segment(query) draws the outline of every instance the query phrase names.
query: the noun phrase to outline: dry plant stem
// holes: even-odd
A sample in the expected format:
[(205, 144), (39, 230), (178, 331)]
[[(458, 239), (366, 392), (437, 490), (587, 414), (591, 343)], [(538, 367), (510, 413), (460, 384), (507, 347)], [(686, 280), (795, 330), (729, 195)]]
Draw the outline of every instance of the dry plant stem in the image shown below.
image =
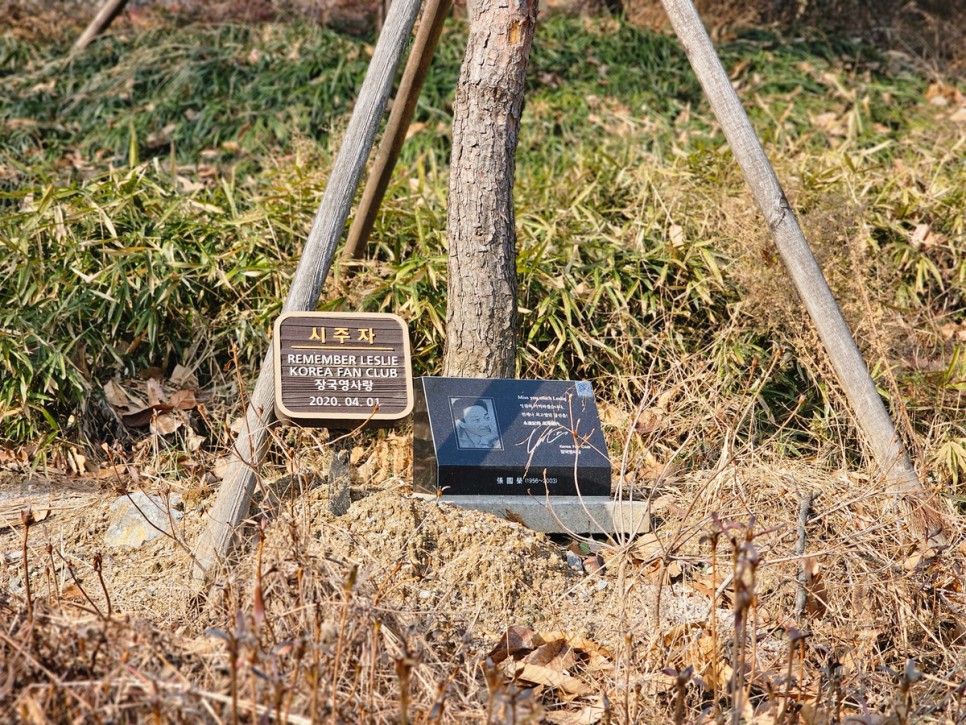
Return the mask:
[[(170, 502), (170, 490), (166, 489), (162, 494), (165, 505), (165, 513), (171, 527), (171, 531), (166, 531), (154, 523), (144, 512), (133, 499), (130, 492), (126, 491), (123, 493), (129, 502), (140, 515), (144, 522), (163, 536), (170, 539), (190, 556), (194, 559), (194, 555), (190, 547), (180, 538), (173, 533), (177, 530), (171, 511)], [(150, 501), (150, 496), (140, 487), (139, 491), (144, 494)]]
[(795, 657), (795, 651), (800, 641), (804, 639), (805, 635), (795, 628), (789, 629), (789, 647), (784, 690), (775, 719), (775, 723), (781, 723), (788, 708), (793, 679), (793, 672)]
[(49, 543), (44, 547), (48, 555), (48, 559), (45, 563), (44, 567), (45, 573), (45, 578), (47, 582), (47, 601), (49, 602), (53, 600), (54, 596), (56, 572), (51, 565), (53, 563), (51, 555), (52, 547)]
[(734, 618), (735, 636), (733, 644), (732, 661), (733, 676), (732, 687), (732, 725), (739, 725), (741, 718), (741, 702), (743, 687), (743, 677), (745, 632), (744, 628), (745, 618), (745, 612), (742, 606), (743, 598), (739, 600), (737, 588), (739, 557), (737, 543), (732, 540), (733, 550), (732, 564), (735, 575), (733, 580), (735, 584), (734, 597), (735, 614)]
[[(745, 531), (745, 541), (739, 546), (738, 538), (732, 538), (734, 574), (733, 583), (735, 622), (734, 665), (734, 684), (732, 714), (733, 725), (739, 725), (742, 715), (745, 680), (746, 649), (747, 627), (749, 615), (753, 613), (755, 603), (756, 571), (759, 564), (759, 557), (754, 542), (754, 519), (752, 518)], [(757, 639), (753, 624), (752, 638)], [(752, 667), (754, 667), (754, 648), (753, 651)]]
[(256, 563), (256, 573), (253, 596), (253, 615), (256, 639), (260, 638), (261, 630), (265, 615), (265, 607), (263, 593), (262, 563), (265, 538), (266, 521), (262, 519), (259, 526), (258, 533), (258, 539)]
[(338, 721), (338, 687), (339, 671), (344, 640), (344, 635), (350, 600), (358, 572), (358, 568), (353, 566), (343, 586), (343, 599), (341, 611), (338, 636), (334, 658), (330, 697), (331, 719), (334, 724)]
[(632, 650), (633, 636), (629, 630), (624, 635), (625, 651), (624, 684), (624, 708), (625, 716), (629, 723), (633, 721), (630, 708), (630, 676), (632, 660)]
[(675, 725), (682, 725), (685, 720), (685, 700), (686, 686), (693, 673), (693, 665), (688, 665), (685, 669), (677, 673), (676, 678), (676, 689), (674, 719)]
[(711, 692), (714, 721), (718, 721), (720, 714), (720, 709), (717, 695), (718, 653), (717, 608), (717, 547), (721, 532), (715, 520), (710, 536), (711, 552), (712, 586), (711, 619), (712, 654), (710, 663), (711, 671)]
[[(661, 601), (663, 593), (664, 583), (667, 572), (667, 556), (662, 556), (661, 563), (661, 568), (655, 600), (654, 612), (653, 617), (658, 632), (661, 632)], [(659, 636), (660, 642), (662, 646), (661, 651), (662, 658), (666, 658), (671, 643), (664, 638)]]
[[(391, 6), (332, 171), (282, 311), (286, 312), (314, 309), (344, 227), (356, 189), (388, 99), (395, 73), (411, 33), (419, 7), (419, 0), (397, 0)], [(234, 541), (237, 527), (247, 515), (256, 474), (267, 450), (269, 425), (274, 418), (274, 385), (273, 356), (270, 350), (264, 360), (246, 412), (246, 425), (234, 448), (230, 468), (209, 514), (207, 526), (196, 546), (192, 580), (194, 591), (200, 594), (215, 567), (228, 553)]]
[(238, 725), (238, 644), (235, 636), (230, 634), (228, 643), (231, 707), (231, 719), (232, 725)]
[(310, 707), (310, 720), (314, 723), (318, 722), (320, 692), (319, 688), (321, 675), (320, 666), (321, 634), (321, 627), (322, 615), (320, 603), (316, 602), (314, 609), (314, 621), (312, 643), (312, 660), (310, 682), (311, 680)]
[[(47, 554), (50, 572), (51, 572), (51, 579), (56, 579), (56, 566), (53, 557), (53, 546), (49, 541), (45, 546), (45, 550)], [(56, 599), (58, 606), (61, 606), (60, 593), (59, 586), (53, 586), (54, 592), (53, 597)], [(48, 598), (50, 598), (51, 594), (48, 594)]]
[(108, 619), (97, 605), (84, 589), (71, 564), (67, 558), (62, 553), (58, 552), (62, 559), (66, 565), (71, 578), (74, 584), (91, 606), (93, 608), (93, 612), (104, 621), (108, 621)]
[(28, 556), (28, 538), (29, 526), (32, 516), (30, 506), (21, 512), (21, 520), (23, 528), (22, 547), (21, 551), (24, 582), (29, 628), (29, 634), (31, 641), (33, 638), (33, 612), (32, 595), (30, 583)]
[[(806, 542), (806, 527), (816, 494), (812, 491), (798, 493), (800, 506), (798, 520), (798, 528), (795, 552), (797, 557), (804, 557)], [(799, 565), (798, 584), (796, 593), (795, 610), (796, 619), (800, 619), (804, 611), (807, 599), (806, 585), (808, 577), (803, 559)]]
[(401, 725), (409, 725), (410, 693), (410, 678), (412, 669), (413, 661), (410, 656), (408, 646), (404, 641), (402, 656), (396, 659), (396, 669), (399, 681), (400, 693), (399, 703), (400, 721)]
[(406, 137), (430, 64), (453, 0), (427, 0), (421, 16), (418, 29), (395, 97), (381, 142), (371, 169), (354, 219), (348, 233), (342, 255), (343, 260), (362, 259), (377, 215)]
[(249, 679), (250, 699), (251, 703), (250, 707), (254, 712), (258, 706), (256, 678), (257, 663), (257, 641), (253, 642), (249, 642), (249, 650), (248, 661)]
[(901, 500), (909, 516), (909, 522), (916, 535), (943, 544), (941, 514), (929, 501), (909, 458), (902, 447), (894, 426), (823, 274), (809, 247), (791, 207), (691, 0), (662, 0), (666, 11), (769, 227), (776, 245), (816, 328), (860, 427), (867, 437), (891, 493)]
[(369, 680), (367, 702), (367, 713), (373, 713), (373, 695), (375, 691), (376, 671), (376, 665), (378, 658), (379, 643), (381, 632), (381, 621), (377, 620), (372, 624), (371, 643), (372, 650), (370, 660)]
[[(623, 500), (624, 487), (628, 473), (628, 461), (631, 443), (638, 423), (644, 411), (645, 404), (650, 397), (649, 390), (646, 390), (639, 403), (636, 409), (635, 415), (628, 429), (624, 442), (619, 473), (617, 493), (618, 500)], [(633, 488), (632, 486), (630, 500), (633, 500)]]
[(105, 598), (107, 610), (107, 619), (111, 619), (113, 611), (111, 599), (103, 575), (103, 558), (102, 554), (98, 552), (93, 556), (93, 568), (96, 573), (103, 593)]
[(488, 725), (493, 722), (495, 711), (497, 693), (501, 687), (503, 678), (498, 668), (493, 662), (491, 658), (487, 657), (481, 664), (483, 671), (486, 684), (488, 697), (487, 702), (487, 708), (485, 721)]

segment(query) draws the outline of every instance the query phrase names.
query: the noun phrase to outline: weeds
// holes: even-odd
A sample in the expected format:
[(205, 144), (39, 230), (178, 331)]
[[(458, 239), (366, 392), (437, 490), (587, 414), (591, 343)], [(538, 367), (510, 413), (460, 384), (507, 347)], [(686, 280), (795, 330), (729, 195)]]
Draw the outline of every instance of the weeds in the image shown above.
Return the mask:
[[(175, 41), (165, 28), (108, 37), (66, 67), (57, 61), (62, 47), (8, 35), (1, 117), (8, 131), (0, 147), (0, 236), (6, 248), (0, 339), (2, 441), (8, 446), (30, 442), (97, 440), (104, 435), (89, 420), (100, 382), (150, 366), (168, 368), (204, 348), (205, 379), (214, 379), (237, 342), (241, 361), (258, 361), (324, 182), (334, 143), (367, 60), (361, 41), (303, 23), (190, 27)], [(736, 394), (747, 371), (776, 342), (784, 351), (739, 436), (750, 441), (769, 435), (789, 415), (783, 434), (793, 455), (818, 450), (842, 429), (831, 410), (839, 405), (809, 335), (786, 283), (742, 191), (737, 174), (674, 39), (617, 23), (549, 18), (538, 33), (520, 143), (517, 189), (521, 322), (519, 373), (528, 376), (596, 378), (613, 402), (630, 405), (643, 392), (634, 382), (634, 370), (670, 370), (682, 350), (702, 350)], [(849, 313), (854, 275), (867, 279), (870, 307), (856, 319), (860, 340), (876, 338), (874, 368), (889, 360), (916, 435), (929, 434), (932, 466), (957, 484), (963, 464), (958, 333), (963, 279), (962, 158), (949, 150), (957, 137), (939, 110), (956, 104), (956, 85), (927, 85), (900, 63), (852, 40), (805, 36), (788, 42), (760, 30), (721, 46), (722, 57), (771, 146), (813, 243)], [(445, 302), (443, 231), (450, 104), (464, 30), (457, 22), (445, 34), (393, 186), (377, 223), (371, 260), (349, 284), (331, 284), (322, 307), (396, 311), (411, 321), (417, 374), (439, 369)], [(855, 241), (859, 269), (836, 257), (841, 231), (861, 213), (865, 230)], [(925, 386), (909, 354), (943, 370)], [(909, 351), (908, 327), (885, 312), (896, 305), (915, 328), (916, 352)], [(938, 420), (925, 408), (940, 399)], [(926, 153), (907, 152), (910, 137)]]
[[(323, 486), (306, 492), (269, 521), (256, 512), (258, 543), (201, 610), (178, 615), (177, 626), (141, 620), (125, 603), (111, 605), (112, 554), (93, 564), (90, 588), (68, 554), (59, 566), (69, 579), (56, 590), (26, 589), (34, 610), (6, 589), (0, 590), (0, 610), (9, 626), (0, 635), (0, 668), (13, 689), (0, 691), (0, 707), (43, 712), (53, 722), (102, 714), (127, 723), (154, 717), (162, 721), (243, 722), (269, 716), (287, 722), (365, 721), (369, 722), (560, 721), (579, 716), (589, 722), (746, 721), (751, 715), (777, 722), (841, 721), (875, 712), (908, 722), (940, 722), (959, 708), (962, 638), (940, 624), (961, 607), (960, 553), (950, 552), (914, 565), (900, 559), (905, 547), (889, 538), (893, 520), (846, 529), (845, 523), (867, 514), (875, 483), (852, 487), (850, 497), (800, 470), (808, 486), (828, 489), (820, 500), (837, 502), (819, 510), (809, 549), (829, 574), (821, 611), (812, 609), (793, 621), (798, 561), (796, 536), (779, 522), (792, 518), (799, 502), (779, 496), (774, 470), (742, 462), (739, 493), (720, 488), (713, 498), (722, 515), (661, 511), (668, 525), (712, 534), (707, 539), (680, 537), (673, 553), (677, 569), (628, 556), (636, 544), (599, 550), (604, 567), (590, 577), (575, 573), (530, 579), (542, 558), (536, 549), (516, 554), (519, 543), (534, 532), (427, 501), (408, 502), (393, 491), (372, 493), (342, 518), (329, 514)], [(30, 546), (16, 567), (37, 580), (58, 578), (49, 551)], [(496, 567), (514, 576), (515, 594), (494, 604), (492, 590), (473, 590)], [(707, 482), (695, 475), (661, 487), (682, 502), (700, 495)], [(542, 603), (533, 627), (513, 626), (494, 648), (496, 621), (520, 622), (535, 601)], [(585, 602), (576, 592), (600, 580), (609, 585)], [(493, 544), (454, 550), (453, 543), (491, 536)], [(735, 524), (747, 510), (761, 512), (761, 524)], [(416, 526), (398, 517), (401, 506), (423, 517)], [(649, 618), (655, 596), (666, 600), (659, 619)], [(448, 600), (453, 585), (470, 601)], [(621, 625), (607, 613), (626, 607)], [(683, 602), (695, 613), (682, 623)], [(460, 564), (468, 552), (479, 559)]]
[[(877, 482), (855, 471), (862, 443), (677, 45), (670, 38), (613, 21), (552, 18), (538, 28), (516, 169), (521, 326), (520, 375), (594, 379), (607, 433), (623, 444), (620, 486), (650, 505), (654, 525), (678, 526), (658, 554), (623, 540), (596, 554), (605, 566), (593, 577), (578, 580), (542, 543), (492, 521), (483, 528), (440, 505), (374, 493), (335, 523), (310, 490), (258, 525), (259, 547), (215, 600), (180, 632), (130, 617), (124, 594), (111, 582), (112, 557), (79, 558), (46, 542), (43, 557), (31, 549), (25, 515), (16, 566), (25, 602), (0, 587), (0, 703), (66, 722), (90, 716), (181, 721), (395, 722), (508, 721), (581, 713), (582, 722), (721, 719), (773, 712), (777, 721), (842, 721), (849, 715), (962, 719), (962, 564), (959, 551), (910, 553), (876, 498)], [(208, 390), (219, 390), (227, 367), (245, 378), (260, 360), (368, 56), (364, 41), (296, 22), (117, 32), (65, 67), (63, 42), (3, 33), (0, 52), (0, 446), (31, 446), (30, 455), (80, 443), (126, 460), (118, 422), (98, 418), (102, 385), (149, 367), (191, 366)], [(923, 76), (902, 59), (848, 39), (755, 30), (721, 45), (722, 54), (873, 369), (934, 487), (960, 500), (966, 450), (963, 416), (966, 254), (960, 82)], [(459, 22), (446, 31), (366, 261), (330, 282), (322, 308), (395, 311), (411, 325), (416, 375), (440, 369), (445, 312), (445, 199), (450, 103), (464, 42)], [(836, 473), (802, 482), (822, 497), (798, 543), (788, 524), (802, 507), (776, 465), (797, 467), (803, 458)], [(519, 622), (546, 627), (547, 640), (499, 667), (485, 657), (501, 629)], [(236, 411), (228, 392), (202, 413), (219, 443)], [(524, 679), (520, 665), (560, 666), (574, 691)], [(179, 470), (184, 451), (155, 434), (151, 465)], [(304, 432), (290, 431), (289, 468), (319, 442)], [(700, 601), (700, 616), (680, 623), (681, 592)], [(711, 476), (681, 473), (718, 462)]]

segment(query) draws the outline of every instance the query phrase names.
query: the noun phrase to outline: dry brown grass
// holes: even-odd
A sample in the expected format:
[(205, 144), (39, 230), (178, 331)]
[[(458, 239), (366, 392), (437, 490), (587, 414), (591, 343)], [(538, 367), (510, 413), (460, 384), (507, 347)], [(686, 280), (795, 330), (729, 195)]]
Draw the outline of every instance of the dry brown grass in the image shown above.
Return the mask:
[[(949, 549), (922, 549), (872, 472), (835, 467), (831, 459), (788, 462), (768, 444), (734, 448), (734, 432), (756, 401), (753, 392), (727, 401), (705, 368), (684, 360), (674, 375), (645, 381), (649, 394), (636, 412), (604, 406), (604, 421), (616, 462), (625, 448), (624, 492), (651, 502), (653, 533), (626, 540), (575, 539), (604, 566), (589, 575), (567, 567), (563, 543), (507, 521), (409, 497), (406, 436), (384, 434), (358, 441), (352, 508), (344, 517), (333, 517), (314, 471), (326, 468), (326, 439), (305, 431), (280, 440), (282, 462), (263, 471), (267, 494), (252, 516), (244, 548), (205, 601), (190, 602), (187, 582), (190, 561), (175, 541), (162, 540), (146, 551), (106, 551), (99, 539), (106, 525), (99, 513), (115, 494), (90, 499), (70, 525), (87, 536), (64, 541), (53, 536), (67, 524), (55, 508), (49, 519), (26, 529), (8, 515), (2, 550), (25, 549), (27, 558), (8, 556), (7, 572), (32, 586), (2, 591), (0, 706), (27, 722), (198, 722), (594, 722), (709, 721), (717, 716), (735, 722), (955, 722), (963, 718), (964, 550), (960, 519), (949, 512)], [(719, 463), (706, 471), (682, 472), (675, 462), (696, 456), (705, 438), (726, 441), (720, 449), (700, 454)], [(180, 536), (190, 542), (204, 519), (198, 509), (188, 510)], [(815, 497), (799, 544), (800, 496)], [(103, 552), (103, 586), (92, 562)], [(297, 486), (274, 485), (294, 470)]]
[[(620, 350), (646, 344), (662, 362), (658, 372), (599, 376), (596, 385), (610, 391), (602, 417), (623, 490), (651, 503), (653, 532), (632, 540), (558, 542), (502, 520), (409, 498), (408, 434), (365, 436), (356, 441), (352, 508), (343, 518), (330, 516), (319, 472), (327, 466), (326, 438), (306, 431), (283, 432), (262, 475), (260, 498), (241, 549), (205, 602), (190, 601), (188, 547), (201, 528), (216, 452), (227, 450), (238, 391), (206, 384), (209, 450), (189, 451), (182, 439), (135, 433), (117, 452), (123, 473), (91, 482), (76, 506), (63, 504), (71, 480), (2, 504), (0, 521), (0, 719), (30, 722), (250, 722), (649, 722), (724, 719), (766, 722), (962, 722), (964, 533), (957, 513), (948, 511), (948, 549), (922, 549), (873, 471), (858, 469), (863, 443), (763, 235), (749, 232), (756, 218), (731, 167), (705, 152), (691, 162), (685, 135), (708, 136), (709, 121), (690, 129), (701, 110), (688, 108), (667, 123), (681, 143), (626, 162), (619, 179), (628, 186), (626, 218), (612, 224), (566, 206), (520, 215), (531, 231), (542, 222), (568, 240), (611, 234), (628, 249), (644, 240), (713, 240), (733, 260), (726, 274), (741, 298), (709, 333), (706, 349), (674, 351), (674, 321), (659, 316), (638, 338), (624, 331), (627, 310), (613, 316)], [(961, 368), (955, 364), (961, 312), (947, 320), (963, 285), (955, 267), (962, 231), (919, 241), (928, 260), (941, 266), (942, 294), (896, 312), (895, 277), (874, 261), (924, 224), (945, 222), (956, 202), (962, 133), (950, 119), (954, 109), (935, 106), (934, 125), (888, 142), (917, 148), (918, 159), (891, 158), (846, 170), (841, 159), (864, 153), (846, 128), (862, 104), (836, 95), (834, 73), (819, 114), (791, 120), (815, 129), (796, 134), (777, 122), (772, 142), (809, 233), (873, 367), (896, 367), (881, 379), (914, 450), (931, 453), (961, 418)], [(187, 511), (178, 535), (130, 552), (104, 548), (105, 509), (120, 488), (168, 489), (184, 494)], [(597, 100), (596, 123), (616, 121), (614, 143), (643, 148), (655, 118), (634, 119), (619, 102)], [(917, 454), (935, 468), (923, 478), (948, 494), (959, 495), (958, 466)], [(604, 565), (589, 575), (567, 567), (565, 543)], [(815, 411), (800, 411), (803, 380), (822, 384)], [(26, 527), (19, 519), (28, 501), (49, 506), (48, 517)], [(943, 383), (904, 391), (918, 365)], [(816, 496), (801, 539), (797, 528), (801, 496)], [(431, 317), (406, 288), (414, 322)], [(750, 330), (765, 331), (773, 347), (743, 341)], [(34, 461), (5, 451), (27, 479)], [(660, 314), (682, 305), (662, 287)], [(599, 172), (590, 165), (568, 185), (583, 186)], [(874, 241), (863, 219), (896, 238)], [(736, 63), (735, 83), (760, 83)], [(826, 112), (842, 128), (827, 129), (817, 121)], [(590, 231), (563, 222), (591, 216)], [(795, 155), (808, 144), (825, 149), (823, 153)], [(42, 22), (22, 23), (28, 32), (44, 32)], [(531, 374), (554, 374), (558, 369), (533, 367)], [(635, 260), (627, 279), (641, 276)]]

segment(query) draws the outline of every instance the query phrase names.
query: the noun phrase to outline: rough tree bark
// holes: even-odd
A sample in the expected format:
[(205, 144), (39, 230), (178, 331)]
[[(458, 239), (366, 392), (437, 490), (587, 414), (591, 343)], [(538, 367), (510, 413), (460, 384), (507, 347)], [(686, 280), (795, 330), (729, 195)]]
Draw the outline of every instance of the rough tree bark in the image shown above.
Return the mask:
[(512, 194), (519, 123), (522, 110), (524, 85), (536, 17), (537, 0), (512, 0), (507, 4), (490, 0), (476, 0), (467, 6), (470, 24), (469, 39), (460, 74), (454, 106), (453, 140), (446, 238), (449, 244), (447, 324), (444, 375), (458, 377), (514, 377), (515, 370), (517, 316), (515, 228)]

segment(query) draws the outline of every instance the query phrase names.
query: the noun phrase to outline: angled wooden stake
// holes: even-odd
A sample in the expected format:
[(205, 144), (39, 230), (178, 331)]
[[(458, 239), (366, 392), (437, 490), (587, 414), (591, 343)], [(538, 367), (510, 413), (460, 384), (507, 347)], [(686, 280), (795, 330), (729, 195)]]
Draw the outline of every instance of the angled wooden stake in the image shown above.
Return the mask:
[[(409, 40), (419, 7), (419, 0), (396, 0), (392, 4), (378, 41), (350, 121), (334, 164), (282, 311), (307, 311), (315, 308), (337, 245), (341, 237), (360, 178), (381, 120), (398, 66)], [(236, 529), (247, 516), (258, 469), (263, 461), (269, 442), (269, 427), (274, 420), (274, 383), (272, 354), (270, 350), (264, 360), (246, 412), (245, 425), (236, 440), (229, 469), (208, 516), (207, 527), (195, 546), (192, 585), (195, 593), (199, 593), (231, 548), (236, 535)]]
[(343, 260), (361, 259), (364, 254), (374, 223), (407, 134), (430, 63), (447, 17), (454, 0), (427, 0), (420, 21), (419, 27), (391, 109), (389, 118), (355, 216), (349, 231), (342, 255)]
[(775, 243), (824, 345), (836, 375), (848, 399), (861, 429), (867, 438), (890, 491), (901, 503), (914, 533), (934, 543), (944, 543), (942, 515), (925, 491), (900, 441), (894, 426), (823, 274), (811, 251), (790, 205), (691, 0), (661, 0), (672, 24), (771, 231)]
[(105, 0), (98, 10), (94, 18), (77, 40), (71, 50), (70, 55), (72, 56), (87, 47), (95, 37), (103, 32), (120, 13), (126, 5), (129, 0)]

